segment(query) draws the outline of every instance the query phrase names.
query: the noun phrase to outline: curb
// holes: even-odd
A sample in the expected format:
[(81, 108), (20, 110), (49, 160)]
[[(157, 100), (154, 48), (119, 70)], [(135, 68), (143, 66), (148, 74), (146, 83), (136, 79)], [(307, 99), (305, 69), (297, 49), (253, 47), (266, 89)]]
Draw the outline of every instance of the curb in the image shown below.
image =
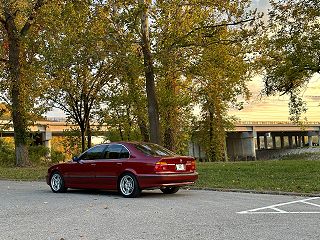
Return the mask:
[(277, 195), (292, 196), (296, 196), (315, 197), (320, 197), (320, 193), (304, 193), (290, 192), (272, 191), (260, 191), (256, 190), (238, 189), (234, 189), (216, 188), (207, 188), (193, 187), (185, 188), (185, 189), (194, 190), (196, 190), (213, 191), (222, 192), (236, 192), (240, 193), (257, 194), (262, 194)]

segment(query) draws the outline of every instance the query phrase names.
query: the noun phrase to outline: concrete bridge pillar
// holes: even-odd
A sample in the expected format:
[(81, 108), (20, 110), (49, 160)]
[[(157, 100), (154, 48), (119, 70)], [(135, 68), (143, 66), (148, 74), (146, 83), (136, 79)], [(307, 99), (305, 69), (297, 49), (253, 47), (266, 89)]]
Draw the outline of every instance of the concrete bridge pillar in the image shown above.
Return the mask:
[(292, 136), (288, 136), (289, 148), (293, 148), (293, 141)]
[(268, 149), (268, 141), (267, 134), (265, 134), (264, 137), (264, 148), (267, 149)]
[(276, 149), (276, 136), (273, 135), (272, 137), (272, 141), (273, 149)]
[(309, 147), (313, 146), (313, 136), (318, 136), (319, 138), (319, 132), (313, 131), (308, 131), (308, 145)]
[(309, 147), (313, 146), (313, 140), (312, 136), (308, 136), (308, 145)]
[(302, 147), (304, 147), (306, 143), (305, 142), (305, 136), (302, 136)]
[(50, 152), (49, 150), (49, 155), (46, 157), (50, 157), (51, 156), (50, 151), (51, 153), (51, 144), (52, 136), (52, 132), (46, 131), (47, 132), (43, 132), (42, 135), (42, 143), (45, 147), (49, 148)]
[(282, 134), (280, 137), (281, 147), (282, 150), (284, 147), (284, 137)]
[(232, 160), (255, 160), (256, 158), (255, 144), (254, 137), (254, 133), (252, 132), (243, 132), (241, 133), (238, 132), (234, 133), (229, 133), (227, 139), (227, 151), (228, 157)]
[(259, 150), (261, 148), (260, 143), (260, 137), (261, 136), (257, 135), (257, 149)]

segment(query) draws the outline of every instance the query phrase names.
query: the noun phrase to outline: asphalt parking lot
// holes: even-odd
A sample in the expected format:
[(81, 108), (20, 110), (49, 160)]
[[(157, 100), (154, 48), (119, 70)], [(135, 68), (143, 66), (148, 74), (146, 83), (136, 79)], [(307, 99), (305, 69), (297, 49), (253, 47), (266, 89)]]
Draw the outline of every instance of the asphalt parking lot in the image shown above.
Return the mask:
[(73, 190), (63, 194), (54, 194), (44, 182), (24, 182), (0, 181), (0, 239), (33, 239), (67, 240), (88, 239), (246, 239), (282, 239), (298, 239), (320, 239), (320, 197), (313, 198), (292, 196), (205, 191), (195, 190), (182, 190), (173, 195), (165, 195), (158, 191), (145, 191), (139, 199), (126, 199), (115, 193), (100, 191), (87, 191)]

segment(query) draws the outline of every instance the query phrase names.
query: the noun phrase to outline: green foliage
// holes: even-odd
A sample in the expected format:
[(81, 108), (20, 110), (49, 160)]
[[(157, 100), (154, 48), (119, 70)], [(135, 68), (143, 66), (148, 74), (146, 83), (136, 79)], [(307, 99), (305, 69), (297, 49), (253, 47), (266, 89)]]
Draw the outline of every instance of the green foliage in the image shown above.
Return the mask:
[[(31, 123), (35, 120), (48, 109), (42, 95), (44, 87), (43, 82), (44, 74), (43, 69), (39, 63), (39, 53), (38, 45), (34, 40), (39, 33), (39, 28), (33, 25), (39, 25), (42, 19), (39, 15), (39, 11), (43, 6), (45, 1), (37, 0), (20, 0), (16, 1), (5, 1), (0, 4), (0, 8), (1, 12), (0, 17), (1, 21), (0, 28), (0, 33), (1, 37), (0, 42), (0, 57), (2, 61), (0, 63), (0, 91), (1, 89), (0, 99), (9, 104), (7, 109), (11, 112), (13, 109), (12, 88), (18, 88), (20, 101), (23, 102), (21, 111), (21, 113), (29, 125)], [(19, 53), (19, 66), (15, 66), (19, 69), (19, 83), (15, 83), (12, 79), (13, 76), (8, 67), (14, 59), (10, 58), (9, 51)], [(9, 20), (5, 16), (9, 16), (13, 17), (13, 24), (15, 24), (17, 36), (19, 41), (17, 46), (19, 49), (14, 49), (15, 45), (9, 42), (13, 40), (9, 38), (10, 29), (6, 27), (5, 22)], [(52, 7), (57, 1), (52, 1)], [(33, 20), (30, 21), (31, 14)]]
[[(47, 1), (37, 14), (38, 20), (33, 22), (29, 38), (24, 39), (23, 44), (23, 74), (26, 75), (25, 92), (33, 99), (25, 98), (30, 105), (30, 109), (39, 106), (37, 113), (41, 113), (48, 107), (58, 107), (66, 113), (69, 121), (79, 126), (82, 150), (86, 148), (85, 140), (90, 139), (92, 121), (104, 123), (111, 127), (107, 137), (111, 140), (140, 140), (149, 141), (155, 122), (150, 120), (152, 109), (157, 110), (156, 103), (159, 103), (161, 141), (164, 146), (177, 152), (186, 154), (188, 142), (192, 136), (205, 147), (210, 160), (222, 160), (224, 155), (225, 129), (231, 125), (230, 118), (226, 116), (228, 108), (238, 105), (237, 97), (245, 99), (249, 96), (246, 84), (251, 75), (250, 63), (248, 59), (259, 25), (259, 14), (248, 10), (251, 0), (241, 1), (182, 1), (178, 0), (168, 1), (130, 1), (120, 0), (118, 1), (58, 1)], [(66, 155), (79, 153), (79, 142), (72, 133), (64, 148)], [(150, 79), (155, 79), (157, 98), (150, 104), (148, 83)], [(144, 26), (142, 12), (149, 6)], [(63, 157), (58, 153), (53, 153), (55, 161)], [(194, 114), (195, 105), (201, 109), (200, 114)], [(144, 29), (151, 33), (144, 36)], [(43, 100), (47, 101), (45, 107), (41, 104)], [(34, 89), (38, 90), (33, 94)]]
[(54, 150), (51, 150), (51, 163), (54, 163), (65, 162), (66, 158), (66, 156), (62, 152)]
[[(195, 134), (193, 134), (193, 139), (204, 147), (206, 153), (209, 161), (221, 161), (225, 160), (225, 131), (232, 125), (233, 121), (227, 114), (227, 110), (231, 107), (237, 107), (239, 98), (246, 100), (250, 95), (247, 86), (247, 82), (250, 81), (251, 75), (250, 63), (246, 59), (246, 55), (250, 49), (250, 45), (240, 41), (232, 44), (212, 43), (216, 39), (211, 39), (207, 41), (209, 45), (203, 50), (196, 63), (192, 65), (189, 73), (193, 79), (193, 88), (197, 97), (197, 103), (201, 108), (200, 115), (200, 119), (195, 125)], [(216, 37), (229, 41), (240, 33), (241, 29), (224, 29), (216, 29)]]
[(63, 152), (65, 155), (65, 159), (70, 159), (74, 156), (78, 156), (82, 151), (81, 146), (81, 134), (79, 130), (77, 129), (71, 129), (69, 130), (65, 130), (64, 132), (64, 136), (60, 139), (59, 140), (59, 144), (62, 145), (62, 149), (56, 150), (55, 151), (59, 152)]
[(320, 50), (320, 26), (319, 17), (320, 15), (319, 2), (312, 0), (271, 0), (272, 9), (269, 13), (269, 19), (268, 30), (259, 44), (262, 48), (260, 49), (261, 55), (260, 62), (265, 74), (264, 80), (265, 84), (265, 94), (270, 95), (275, 93), (288, 94), (291, 96), (290, 113), (294, 121), (298, 121), (305, 108), (297, 96), (306, 85), (315, 73), (320, 73), (320, 66), (319, 62)]
[[(245, 60), (257, 31), (259, 15), (246, 9), (251, 1), (241, 1), (241, 3), (232, 1), (224, 1), (204, 2), (194, 1), (183, 3), (179, 1), (156, 1), (150, 3), (150, 12), (149, 16), (151, 49), (153, 73), (156, 81), (156, 87), (159, 105), (162, 142), (164, 146), (175, 151), (184, 152), (187, 148), (186, 143), (192, 134), (193, 107), (199, 104), (202, 108), (203, 114), (197, 125), (201, 125), (203, 142), (214, 152), (220, 149), (215, 159), (220, 159), (223, 152), (224, 134), (221, 134), (229, 123), (224, 116), (231, 105), (236, 105), (236, 98), (240, 95), (248, 96), (246, 82), (250, 77), (248, 64)], [(115, 55), (117, 68), (120, 72), (115, 72), (117, 77), (105, 95), (109, 106), (104, 113), (104, 117), (114, 129), (118, 128), (122, 140), (125, 134), (130, 135), (131, 129), (138, 125), (142, 127), (138, 123), (145, 119), (146, 94), (141, 87), (139, 79), (144, 75), (142, 57), (145, 57), (144, 45), (137, 46), (136, 42), (141, 42), (141, 36), (137, 31), (140, 27), (139, 11), (141, 7), (135, 2), (130, 2), (118, 1), (112, 5), (111, 21), (114, 27), (113, 37), (118, 44), (119, 53)], [(208, 120), (209, 111), (214, 118)]]
[(11, 114), (15, 132), (14, 136), (15, 142), (16, 166), (26, 166), (30, 164), (28, 156), (28, 126), (42, 113), (47, 109), (44, 105), (41, 97), (42, 93), (42, 88), (43, 68), (38, 66), (39, 58), (37, 45), (33, 40), (35, 35), (38, 35), (38, 31), (34, 28), (35, 22), (39, 22), (42, 18), (38, 16), (40, 9), (48, 2), (43, 0), (19, 0), (15, 1), (2, 1), (0, 4), (0, 69), (0, 99), (8, 103)]
[[(15, 162), (15, 153), (14, 144), (10, 142), (8, 142), (0, 138), (0, 165), (3, 166), (14, 166)], [(49, 160), (47, 157), (48, 153), (49, 153), (49, 149), (44, 146), (29, 146), (29, 158), (31, 165), (35, 166), (46, 165), (47, 165)]]
[(104, 89), (112, 74), (111, 63), (113, 59), (109, 57), (110, 41), (107, 39), (111, 36), (109, 32), (109, 22), (107, 18), (108, 9), (108, 5), (95, 4), (90, 1), (68, 1), (60, 7), (51, 9), (47, 8), (42, 13), (47, 30), (39, 37), (36, 40), (39, 45), (41, 56), (41, 61), (46, 74), (46, 85), (45, 96), (50, 106), (59, 108), (64, 111), (67, 116), (69, 121), (78, 125), (81, 132), (82, 148), (83, 151), (90, 146), (90, 135), (91, 129), (90, 124), (97, 119), (97, 112), (101, 109), (102, 90)]
[(3, 103), (0, 103), (0, 119), (3, 120), (9, 120), (11, 118), (10, 113), (10, 112), (7, 105)]
[(296, 90), (290, 94), (290, 101), (288, 104), (289, 108), (290, 120), (291, 121), (298, 124), (300, 123), (300, 124), (302, 123), (300, 117), (301, 119), (301, 114), (306, 112), (307, 110), (306, 104), (296, 91), (298, 90)]
[(14, 166), (15, 162), (15, 156), (14, 145), (9, 143), (5, 141), (1, 138), (0, 139), (0, 166)]
[(36, 146), (30, 146), (29, 149), (29, 159), (32, 165), (34, 166), (47, 165), (49, 161), (48, 156), (50, 150), (47, 147), (40, 145)]

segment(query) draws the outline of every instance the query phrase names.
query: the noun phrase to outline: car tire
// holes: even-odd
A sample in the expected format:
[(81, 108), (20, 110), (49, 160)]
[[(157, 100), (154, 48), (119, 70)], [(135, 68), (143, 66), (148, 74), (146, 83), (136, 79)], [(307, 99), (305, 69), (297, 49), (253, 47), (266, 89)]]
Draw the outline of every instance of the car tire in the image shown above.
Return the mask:
[(59, 193), (66, 192), (67, 188), (65, 186), (64, 180), (62, 175), (58, 172), (53, 172), (50, 178), (50, 184), (51, 190), (55, 193)]
[(179, 191), (180, 187), (176, 186), (173, 186), (169, 187), (163, 187), (159, 189), (165, 194), (173, 194)]
[(125, 173), (120, 177), (118, 185), (118, 189), (121, 195), (126, 198), (133, 198), (137, 197), (141, 194), (141, 190), (139, 186), (138, 182), (136, 178), (133, 174), (129, 173)]

